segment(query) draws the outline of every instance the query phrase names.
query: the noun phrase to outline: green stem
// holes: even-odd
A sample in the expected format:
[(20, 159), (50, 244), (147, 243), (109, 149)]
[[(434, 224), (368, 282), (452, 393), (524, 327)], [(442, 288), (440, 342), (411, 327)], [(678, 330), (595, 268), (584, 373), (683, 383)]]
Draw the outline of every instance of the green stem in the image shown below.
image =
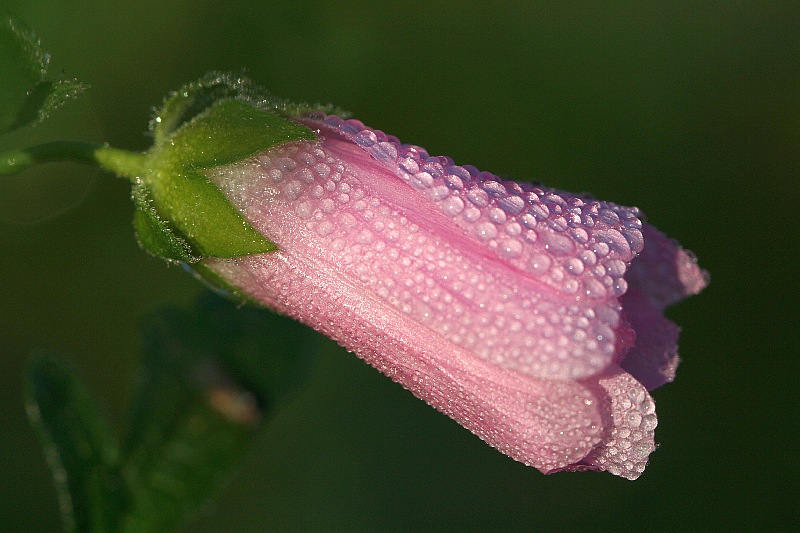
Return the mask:
[(100, 144), (78, 141), (55, 141), (21, 149), (13, 150), (0, 154), (0, 175), (11, 175), (26, 169), (36, 164), (51, 162), (78, 162), (92, 165), (111, 172), (132, 181), (142, 173), (146, 156), (144, 154), (113, 148), (105, 144)]

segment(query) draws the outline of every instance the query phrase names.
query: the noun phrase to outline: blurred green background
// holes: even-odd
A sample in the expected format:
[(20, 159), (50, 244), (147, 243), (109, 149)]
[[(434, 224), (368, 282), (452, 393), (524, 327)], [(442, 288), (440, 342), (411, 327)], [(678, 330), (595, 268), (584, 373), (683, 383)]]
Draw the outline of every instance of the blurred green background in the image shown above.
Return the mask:
[[(56, 114), (52, 122), (2, 141), (0, 146), (58, 137), (103, 140), (123, 148), (145, 149), (149, 111), (169, 91), (212, 70), (241, 70), (283, 98), (337, 103), (368, 124), (456, 160), (520, 180), (537, 179), (549, 185), (643, 208), (652, 223), (694, 251), (712, 275), (711, 287), (668, 313), (683, 326), (679, 378), (655, 393), (660, 423), (656, 436), (660, 445), (643, 477), (633, 483), (605, 474), (563, 474), (547, 477), (508, 459), (330, 342), (324, 343), (307, 386), (278, 407), (239, 471), (185, 531), (455, 531), (747, 529), (776, 527), (796, 522), (798, 333), (797, 208), (800, 167), (800, 5), (796, 2), (440, 2), (294, 1), (274, 5), (238, 0), (217, 3), (201, 0), (124, 2), (23, 0), (3, 2), (36, 30), (53, 55), (52, 74), (62, 71), (91, 85), (87, 96)], [(24, 415), (21, 377), (32, 348), (49, 348), (69, 353), (119, 431), (127, 411), (140, 350), (140, 319), (165, 304), (188, 306), (203, 289), (192, 278), (139, 251), (133, 236), (128, 184), (82, 168), (56, 165), (0, 182), (0, 531), (56, 531), (59, 525), (55, 493), (44, 458)]]

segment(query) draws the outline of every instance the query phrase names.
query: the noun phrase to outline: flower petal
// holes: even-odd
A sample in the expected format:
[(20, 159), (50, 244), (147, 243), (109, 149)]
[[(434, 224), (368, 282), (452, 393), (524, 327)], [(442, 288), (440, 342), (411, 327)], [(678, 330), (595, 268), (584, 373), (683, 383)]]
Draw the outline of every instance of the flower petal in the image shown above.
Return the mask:
[(649, 224), (645, 224), (643, 230), (646, 245), (643, 250), (632, 263), (627, 279), (631, 286), (637, 286), (660, 310), (690, 295), (697, 294), (708, 284), (709, 274), (698, 266), (696, 258), (692, 253), (680, 247), (676, 241), (670, 239)]
[(677, 344), (680, 330), (676, 324), (665, 317), (662, 310), (637, 287), (633, 287), (621, 298), (626, 316), (635, 332), (635, 344), (620, 363), (621, 367), (632, 375), (650, 391), (666, 383), (673, 381), (679, 361)]
[(546, 472), (577, 462), (599, 443), (602, 433), (602, 417), (593, 391), (575, 381), (536, 380), (485, 362), (429, 329), (419, 327), (413, 318), (386, 305), (369, 293), (353, 289), (350, 285), (358, 280), (345, 280), (335, 268), (325, 267), (301, 254), (279, 251), (273, 253), (231, 260), (221, 259), (206, 260), (209, 266), (243, 290), (276, 310), (298, 319), (337, 341), (376, 368), (495, 447), (517, 460)]
[[(331, 129), (319, 129), (320, 142), (278, 147), (261, 156), (259, 161), (209, 171), (210, 177), (253, 224), (282, 249), (301, 249), (342, 271), (396, 309), (416, 317), (419, 324), (436, 331), (485, 360), (534, 377), (549, 379), (576, 379), (599, 373), (628, 349), (630, 335), (615, 294), (626, 289), (622, 275), (635, 250), (623, 232), (635, 217), (626, 207), (627, 223), (604, 203), (585, 201), (570, 195), (532, 187), (526, 192), (515, 184), (503, 184), (486, 174), (470, 181), (467, 167), (448, 166), (451, 170), (438, 174), (447, 158), (430, 158), (421, 149), (377, 140), (395, 147), (384, 151), (418, 157), (418, 163), (400, 162), (393, 167)], [(567, 207), (578, 219), (592, 222), (596, 235), (566, 222)], [(460, 205), (463, 214), (454, 218), (446, 205)], [(427, 168), (438, 176), (419, 170), (411, 178), (404, 169)], [(459, 184), (448, 186), (435, 184), (458, 179)]]
[(653, 400), (643, 386), (629, 374), (618, 368), (611, 370), (596, 380), (596, 386), (604, 392), (599, 394), (602, 399), (600, 408), (612, 422), (605, 424), (608, 434), (601, 444), (581, 462), (589, 465), (589, 469), (609, 472), (632, 480), (638, 478), (644, 470), (650, 453), (655, 450), (654, 433), (657, 422)]

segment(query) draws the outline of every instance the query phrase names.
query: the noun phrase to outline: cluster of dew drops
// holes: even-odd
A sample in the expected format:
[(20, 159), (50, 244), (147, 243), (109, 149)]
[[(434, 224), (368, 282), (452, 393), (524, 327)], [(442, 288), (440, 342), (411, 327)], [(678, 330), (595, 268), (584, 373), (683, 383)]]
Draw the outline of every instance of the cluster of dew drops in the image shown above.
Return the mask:
[(599, 299), (623, 295), (628, 288), (624, 277), (629, 263), (643, 248), (644, 243), (639, 209), (632, 207), (625, 207), (527, 183), (504, 181), (489, 172), (481, 171), (470, 165), (456, 165), (450, 157), (429, 156), (426, 150), (415, 145), (401, 144), (397, 138), (367, 127), (356, 119), (344, 120), (337, 116), (314, 115), (308, 118), (336, 130), (363, 148), (377, 160), (400, 170), (399, 174), (410, 186), (422, 192), (447, 216), (451, 218), (468, 233), (483, 241), (500, 256), (518, 268), (528, 271), (547, 284), (565, 293)]

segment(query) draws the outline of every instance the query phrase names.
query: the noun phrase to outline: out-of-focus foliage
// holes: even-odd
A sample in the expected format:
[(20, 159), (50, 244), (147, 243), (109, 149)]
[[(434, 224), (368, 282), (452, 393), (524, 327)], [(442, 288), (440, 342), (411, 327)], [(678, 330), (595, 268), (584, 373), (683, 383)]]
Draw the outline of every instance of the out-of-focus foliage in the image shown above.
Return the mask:
[(121, 448), (87, 390), (64, 359), (50, 354), (38, 356), (31, 364), (27, 378), (28, 415), (40, 436), (55, 479), (63, 526), (69, 531), (167, 532), (179, 525), (213, 494), (247, 450), (274, 403), (298, 386), (306, 375), (314, 337), (308, 336), (304, 327), (261, 309), (238, 309), (233, 303), (208, 295), (191, 312), (168, 309), (155, 314), (145, 325), (143, 361), (138, 376), (128, 436)]
[(75, 80), (61, 79), (53, 81), (46, 78), (49, 56), (32, 30), (0, 6), (0, 74), (0, 133), (40, 122), (67, 100), (76, 96), (85, 88)]

